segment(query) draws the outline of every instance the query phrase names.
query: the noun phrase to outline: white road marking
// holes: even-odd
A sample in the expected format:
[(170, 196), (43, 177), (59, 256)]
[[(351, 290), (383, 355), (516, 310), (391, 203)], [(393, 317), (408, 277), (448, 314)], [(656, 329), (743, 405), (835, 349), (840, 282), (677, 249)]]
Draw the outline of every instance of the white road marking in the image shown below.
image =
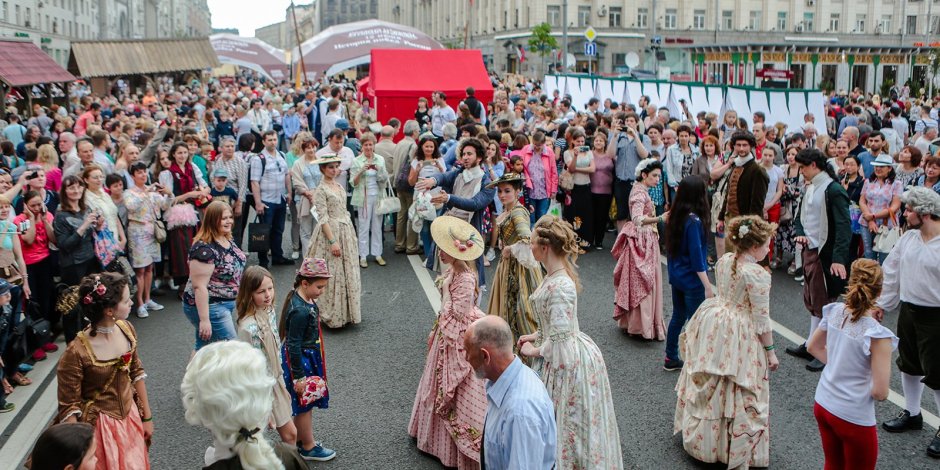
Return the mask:
[(421, 259), (418, 255), (409, 255), (408, 259), (423, 289), (435, 315), (440, 311), (441, 303), (440, 294), (435, 285), (428, 271), (424, 266)]
[(14, 392), (5, 398), (7, 401), (14, 404), (18, 407), (9, 413), (0, 414), (0, 435), (4, 434), (9, 426), (13, 423), (18, 415), (24, 411), (25, 405), (36, 392), (37, 387), (46, 380), (49, 375), (55, 373), (57, 364), (66, 349), (66, 345), (61, 337), (56, 343), (59, 348), (57, 352), (47, 353), (47, 359), (36, 363), (33, 370), (26, 375), (34, 382), (28, 386), (21, 386), (15, 387)]
[[(427, 270), (422, 263), (419, 256), (411, 254), (408, 258), (419, 281), (431, 305), (434, 310), (435, 314), (440, 310), (440, 295), (431, 278)], [(806, 339), (802, 337), (793, 331), (776, 322), (771, 320), (772, 327), (774, 331), (792, 343), (797, 345), (805, 343)], [(940, 428), (940, 417), (937, 416), (925, 410), (921, 411), (925, 423), (935, 428)], [(904, 396), (892, 390), (889, 393), (888, 400), (899, 407), (904, 408)], [(662, 257), (662, 263), (665, 264), (665, 257)]]
[(0, 462), (15, 463), (15, 466), (9, 468), (19, 468), (19, 464), (24, 460), (32, 449), (35, 442), (56, 413), (57, 409), (57, 379), (53, 378), (38, 400), (33, 405), (16, 430), (0, 449)]

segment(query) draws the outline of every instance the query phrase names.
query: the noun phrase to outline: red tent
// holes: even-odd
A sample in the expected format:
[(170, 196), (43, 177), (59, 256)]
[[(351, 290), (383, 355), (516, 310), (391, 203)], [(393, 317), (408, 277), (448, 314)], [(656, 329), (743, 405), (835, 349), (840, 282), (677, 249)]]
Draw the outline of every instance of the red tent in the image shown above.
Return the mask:
[(447, 97), (447, 101), (456, 111), (460, 101), (466, 97), (466, 87), (474, 87), (477, 99), (484, 103), (492, 102), (494, 91), (479, 50), (428, 50), (372, 49), (370, 73), (366, 96), (372, 100), (379, 121), (385, 123), (394, 116), (403, 122), (413, 118), (419, 97), (426, 97), (430, 101), (432, 91), (443, 91)]

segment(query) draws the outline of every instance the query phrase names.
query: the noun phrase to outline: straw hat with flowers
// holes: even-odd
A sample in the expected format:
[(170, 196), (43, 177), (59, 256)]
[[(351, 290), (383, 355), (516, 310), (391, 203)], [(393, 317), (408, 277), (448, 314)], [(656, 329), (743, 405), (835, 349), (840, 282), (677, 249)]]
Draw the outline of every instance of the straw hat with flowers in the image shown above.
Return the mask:
[(469, 223), (461, 219), (451, 216), (439, 216), (431, 223), (431, 234), (434, 241), (439, 248), (454, 258), (463, 261), (472, 261), (480, 257), (484, 251), (484, 241), (479, 232)]

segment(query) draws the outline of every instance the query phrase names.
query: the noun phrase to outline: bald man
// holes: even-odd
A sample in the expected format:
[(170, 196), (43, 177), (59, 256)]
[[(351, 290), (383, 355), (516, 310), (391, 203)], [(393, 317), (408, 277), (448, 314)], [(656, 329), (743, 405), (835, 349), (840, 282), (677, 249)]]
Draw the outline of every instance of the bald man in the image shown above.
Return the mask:
[(540, 378), (513, 354), (514, 339), (508, 324), (498, 316), (488, 315), (471, 324), (463, 335), (466, 357), (477, 377), (486, 379), (485, 383), (488, 405), (481, 448), (481, 464), (483, 469), (519, 469), (548, 470), (554, 467), (557, 441), (553, 404)]
[(391, 170), (393, 168), (396, 149), (396, 145), (394, 141), (395, 129), (391, 126), (387, 125), (382, 127), (379, 140), (375, 145), (375, 153), (383, 158), (386, 164), (386, 168)]

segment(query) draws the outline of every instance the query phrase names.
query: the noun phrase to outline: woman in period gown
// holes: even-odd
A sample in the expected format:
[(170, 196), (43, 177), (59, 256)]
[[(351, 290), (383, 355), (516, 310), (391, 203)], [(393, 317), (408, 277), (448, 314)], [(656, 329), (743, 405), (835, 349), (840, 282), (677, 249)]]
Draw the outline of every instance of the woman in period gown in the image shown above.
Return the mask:
[[(453, 217), (441, 216), (431, 224), (431, 234), (440, 251), (442, 264), (451, 264), (443, 276), (441, 310), (428, 338), (428, 354), (423, 374), (416, 394), (409, 426), (409, 434), (416, 439), (418, 448), (438, 458), (444, 466), (462, 469), (479, 469), (480, 449), (487, 402), (483, 380), (476, 377), (465, 356), (462, 337), (470, 324), (485, 315), (476, 307), (477, 279), (474, 260), (483, 254), (483, 239), (470, 224)], [(473, 247), (467, 247), (462, 251), (456, 246), (455, 241), (466, 245), (466, 240), (477, 240)]]
[(339, 174), (340, 156), (328, 155), (317, 159), (314, 163), (319, 164), (322, 175), (321, 182), (314, 191), (314, 201), (316, 225), (312, 234), (310, 250), (306, 257), (321, 258), (327, 260), (331, 277), (324, 293), (317, 301), (322, 322), (329, 328), (339, 328), (349, 323), (356, 324), (361, 322), (360, 302), (361, 292), (358, 241), (349, 213), (346, 208), (346, 191), (334, 180)]
[(769, 463), (769, 391), (768, 370), (775, 370), (778, 364), (772, 345), (773, 339), (769, 313), (769, 293), (772, 276), (756, 262), (766, 256), (776, 226), (756, 216), (733, 218), (728, 224), (729, 243), (734, 249), (719, 260), (716, 268), (717, 296), (703, 302), (689, 322), (679, 341), (681, 356), (685, 362), (676, 386), (677, 402), (674, 420), (674, 433), (682, 433), (683, 447), (693, 457), (704, 462), (724, 462), (731, 468), (767, 467)]
[(573, 261), (579, 250), (575, 234), (570, 224), (552, 215), (545, 215), (537, 222), (534, 229), (532, 251), (535, 259), (544, 265), (548, 273), (530, 299), (538, 319), (539, 329), (536, 333), (520, 337), (518, 345), (523, 356), (542, 358), (538, 371), (555, 406), (557, 436), (556, 469), (623, 469), (623, 463), (619, 435), (605, 361), (599, 349), (589, 336), (580, 331), (577, 316), (578, 283)]
[(637, 180), (632, 189), (629, 198), (631, 219), (621, 229), (611, 253), (618, 260), (614, 270), (615, 304), (614, 317), (621, 329), (632, 335), (640, 335), (645, 339), (663, 341), (666, 333), (663, 317), (663, 287), (657, 224), (663, 221), (664, 216), (656, 216), (655, 207), (648, 190), (657, 186), (662, 176), (662, 166), (655, 158), (642, 161), (636, 168)]
[(497, 217), (495, 229), (498, 235), (502, 255), (497, 266), (489, 299), (488, 313), (502, 317), (509, 325), (515, 337), (533, 333), (537, 327), (534, 313), (528, 298), (542, 280), (542, 269), (533, 261), (529, 261), (528, 265), (521, 263), (518, 258), (525, 257), (531, 258), (531, 251), (528, 246), (531, 233), (529, 212), (518, 202), (524, 178), (516, 173), (507, 173), (489, 186), (497, 186), (497, 195), (505, 210)]

